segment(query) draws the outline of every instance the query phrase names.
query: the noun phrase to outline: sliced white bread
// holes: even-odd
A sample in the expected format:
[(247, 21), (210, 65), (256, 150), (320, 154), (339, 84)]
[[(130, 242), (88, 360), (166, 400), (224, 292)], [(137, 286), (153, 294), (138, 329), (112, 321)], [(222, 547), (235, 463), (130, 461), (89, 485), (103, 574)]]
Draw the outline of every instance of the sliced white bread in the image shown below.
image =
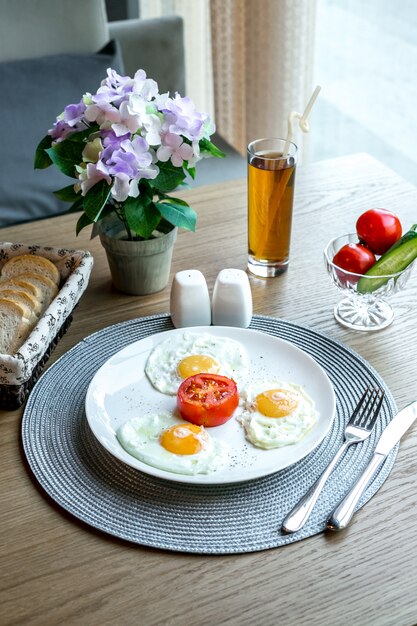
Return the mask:
[[(23, 288), (19, 289), (8, 286), (10, 287), (1, 288), (1, 281), (0, 284), (0, 297), (20, 303), (28, 307), (36, 319), (38, 318), (41, 311), (41, 304), (40, 300), (37, 300), (33, 294)], [(28, 317), (30, 320), (30, 314)]]
[(14, 302), (0, 298), (0, 354), (6, 354), (10, 355), (15, 354), (30, 333), (32, 326), (28, 319), (25, 316), (22, 306)]
[(42, 312), (46, 309), (58, 293), (58, 287), (51, 279), (46, 276), (32, 272), (26, 272), (22, 277), (22, 281), (33, 285), (38, 288), (41, 292), (40, 300), (42, 305)]
[(25, 281), (24, 278), (12, 278), (4, 279), (0, 277), (0, 293), (5, 289), (12, 289), (25, 292), (31, 294), (34, 298), (40, 302), (42, 297), (42, 290), (35, 285)]
[(5, 278), (9, 278), (33, 272), (40, 274), (50, 279), (57, 285), (59, 285), (60, 279), (60, 274), (58, 269), (55, 264), (48, 259), (37, 255), (26, 254), (12, 257), (4, 264), (0, 275)]
[[(35, 313), (31, 305), (30, 298), (27, 293), (21, 292), (13, 292), (13, 290), (5, 290), (0, 293), (1, 299), (9, 301), (14, 302), (22, 307), (25, 316), (33, 326), (37, 323), (38, 317)], [(28, 301), (26, 298), (29, 298), (29, 303)]]

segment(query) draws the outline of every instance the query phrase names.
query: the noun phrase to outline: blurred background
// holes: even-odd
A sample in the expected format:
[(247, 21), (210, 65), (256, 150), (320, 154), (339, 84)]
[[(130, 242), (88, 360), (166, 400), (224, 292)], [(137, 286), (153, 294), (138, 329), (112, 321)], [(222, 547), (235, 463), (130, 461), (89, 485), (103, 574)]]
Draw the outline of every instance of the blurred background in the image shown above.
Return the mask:
[(371, 154), (413, 183), (417, 185), (417, 130), (415, 108), (417, 89), (417, 2), (413, 0), (404, 0), (399, 4), (392, 0), (317, 0), (314, 79), (324, 87), (317, 106), (313, 132), (311, 157), (315, 160), (363, 151)]
[[(0, 225), (41, 217), (66, 211), (67, 206), (52, 195), (52, 191), (62, 186), (51, 169), (33, 172), (33, 157), (37, 145), (67, 103), (79, 101), (84, 92), (96, 90), (110, 63), (119, 64), (121, 53), (125, 73), (132, 75), (141, 67), (159, 83), (161, 91), (179, 92), (192, 98), (199, 110), (209, 113), (216, 121), (217, 133), (213, 141), (229, 155), (226, 160), (206, 159), (200, 165), (194, 186), (246, 176), (246, 147), (249, 141), (265, 136), (286, 137), (290, 111), (302, 113), (316, 85), (323, 87), (310, 115), (310, 133), (304, 134), (296, 127), (294, 138), (299, 147), (300, 164), (365, 151), (417, 185), (417, 130), (414, 111), (417, 65), (417, 0), (403, 0), (399, 6), (394, 0), (217, 0), (0, 0), (0, 76), (6, 96), (2, 100), (3, 140), (0, 145)], [(116, 50), (106, 49), (111, 39)]]
[[(129, 17), (148, 17), (174, 13), (182, 15), (185, 21), (186, 64), (188, 90), (196, 100), (214, 112), (216, 96), (219, 108), (225, 104), (225, 96), (213, 94), (207, 81), (213, 68), (206, 67), (204, 58), (210, 31), (210, 18), (220, 13), (221, 25), (220, 44), (214, 35), (215, 45), (224, 52), (226, 39), (236, 55), (235, 62), (241, 61), (247, 93), (243, 95), (243, 84), (237, 86), (239, 101), (226, 100), (234, 113), (239, 108), (239, 123), (235, 124), (241, 128), (243, 100), (250, 106), (254, 98), (256, 110), (263, 109), (262, 113), (248, 113), (252, 120), (246, 119), (244, 137), (232, 128), (226, 112), (217, 111), (216, 119), (224, 136), (240, 151), (246, 140), (273, 132), (285, 133), (287, 110), (300, 110), (317, 83), (323, 87), (312, 113), (310, 136), (298, 138), (304, 145), (304, 160), (318, 160), (358, 152), (368, 152), (412, 182), (417, 184), (417, 127), (415, 120), (417, 53), (417, 1), (403, 0), (400, 5), (394, 0), (264, 0), (211, 0), (107, 0), (109, 19), (123, 19)], [(246, 40), (234, 31), (246, 25)], [(275, 116), (275, 129), (269, 130), (268, 125)], [(242, 38), (233, 49), (232, 38)], [(214, 87), (221, 90), (221, 83), (215, 79)], [(222, 63), (230, 64), (230, 59), (223, 58)], [(266, 97), (271, 99), (268, 103), (262, 102)]]

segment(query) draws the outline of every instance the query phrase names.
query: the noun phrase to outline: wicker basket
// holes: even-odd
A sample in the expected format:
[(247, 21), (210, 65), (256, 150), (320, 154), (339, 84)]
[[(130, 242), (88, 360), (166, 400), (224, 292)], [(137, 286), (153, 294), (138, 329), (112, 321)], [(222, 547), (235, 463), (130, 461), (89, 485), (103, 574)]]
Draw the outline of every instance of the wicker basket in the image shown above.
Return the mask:
[(24, 254), (31, 254), (43, 256), (55, 263), (59, 270), (61, 277), (60, 290), (57, 296), (43, 314), (29, 336), (15, 355), (0, 355), (0, 409), (11, 410), (19, 408), (26, 400), (54, 348), (71, 323), (73, 311), (87, 286), (93, 263), (93, 258), (89, 252), (80, 250), (64, 249), (15, 243), (3, 242), (0, 246), (0, 270), (6, 261), (14, 256)]

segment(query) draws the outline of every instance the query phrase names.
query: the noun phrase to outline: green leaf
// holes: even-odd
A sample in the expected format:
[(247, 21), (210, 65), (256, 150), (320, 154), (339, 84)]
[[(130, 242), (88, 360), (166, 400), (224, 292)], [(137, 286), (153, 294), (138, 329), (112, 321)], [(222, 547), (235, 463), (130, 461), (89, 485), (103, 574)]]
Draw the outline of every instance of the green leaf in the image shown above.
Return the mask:
[(70, 207), (69, 206), (68, 213), (78, 212), (77, 211), (83, 210), (84, 197), (80, 196)]
[(91, 187), (85, 196), (83, 204), (85, 212), (92, 222), (98, 222), (100, 215), (108, 200), (111, 190), (111, 186), (103, 179)]
[(188, 161), (184, 160), (183, 165), (184, 168), (193, 180), (195, 179), (195, 177), (196, 171), (194, 166), (190, 166)]
[[(35, 154), (34, 169), (43, 169), (48, 167), (54, 162), (66, 175), (75, 176), (71, 167), (81, 161), (82, 150), (84, 149), (84, 140), (99, 130), (98, 124), (94, 123), (82, 131), (71, 133), (64, 141), (57, 143), (52, 149), (52, 137), (48, 134), (42, 139), (37, 147)], [(78, 144), (83, 147), (78, 147), (76, 153), (77, 157), (75, 161), (71, 160), (69, 165), (64, 163), (65, 155), (68, 150), (68, 155), (74, 154), (69, 147), (69, 143)], [(55, 150), (52, 156), (49, 150)], [(67, 171), (64, 171), (64, 166)]]
[(163, 192), (170, 192), (177, 188), (183, 181), (186, 175), (182, 167), (174, 167), (170, 161), (158, 164), (160, 171), (157, 177), (151, 182), (154, 188)]
[(139, 185), (140, 197), (143, 198), (147, 198), (149, 204), (150, 203), (151, 203), (155, 194), (155, 190), (153, 185), (152, 183), (147, 181), (148, 180), (142, 180)]
[(174, 204), (180, 205), (185, 207), (189, 207), (188, 203), (182, 199), (170, 196), (171, 197), (166, 196), (163, 200), (163, 202), (176, 203)]
[(153, 202), (149, 202), (147, 198), (143, 198), (139, 196), (136, 198), (128, 197), (124, 204), (124, 214), (130, 230), (144, 239), (149, 239), (152, 233), (157, 227), (161, 219), (161, 214)]
[(59, 190), (53, 192), (56, 197), (64, 201), (71, 202), (75, 201), (76, 199), (80, 197), (80, 194), (75, 192), (73, 183)]
[(196, 221), (197, 216), (194, 210), (182, 201), (179, 202), (175, 199), (168, 198), (156, 203), (156, 206), (164, 218), (173, 225), (188, 230), (195, 231)]
[(84, 213), (83, 213), (78, 220), (76, 226), (76, 236), (77, 234), (77, 237), (81, 230), (87, 226), (92, 224), (93, 223), (88, 216)]
[(50, 157), (47, 153), (47, 149), (51, 148), (52, 142), (52, 138), (50, 135), (46, 135), (40, 142), (36, 148), (34, 164), (34, 169), (44, 169), (48, 167), (53, 163)]
[(82, 153), (85, 146), (84, 143), (72, 141), (67, 139), (54, 145), (56, 146), (47, 149), (46, 151), (53, 163), (65, 174), (74, 178), (76, 177), (75, 170), (75, 165), (79, 164), (82, 160)]
[(209, 153), (213, 156), (220, 158), (222, 158), (226, 157), (226, 154), (216, 147), (212, 142), (207, 139), (203, 139), (199, 141), (199, 145), (201, 150)]

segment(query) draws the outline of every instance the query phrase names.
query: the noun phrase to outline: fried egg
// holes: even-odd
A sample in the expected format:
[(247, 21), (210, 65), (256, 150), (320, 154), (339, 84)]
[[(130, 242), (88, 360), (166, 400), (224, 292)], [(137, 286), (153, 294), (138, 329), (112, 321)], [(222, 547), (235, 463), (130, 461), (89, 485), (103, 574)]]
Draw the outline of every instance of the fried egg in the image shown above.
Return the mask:
[(186, 332), (175, 335), (157, 345), (150, 354), (145, 365), (145, 372), (152, 385), (160, 392), (170, 395), (175, 395), (182, 381), (191, 376), (203, 372), (223, 375), (233, 379), (239, 387), (246, 378), (249, 366), (249, 359), (245, 348), (237, 341), (230, 338), (211, 335), (207, 333), (200, 334)]
[(228, 460), (228, 448), (225, 443), (210, 436), (204, 428), (178, 419), (171, 413), (167, 411), (159, 414), (149, 414), (131, 419), (123, 424), (117, 431), (117, 438), (122, 447), (132, 456), (147, 464), (170, 472), (190, 475), (211, 473), (225, 466)]
[(315, 408), (314, 402), (302, 387), (290, 382), (284, 382), (276, 380), (254, 383), (243, 390), (243, 411), (238, 417), (238, 421), (243, 425), (246, 439), (258, 448), (270, 449), (298, 443), (312, 429), (318, 418), (318, 413)]

